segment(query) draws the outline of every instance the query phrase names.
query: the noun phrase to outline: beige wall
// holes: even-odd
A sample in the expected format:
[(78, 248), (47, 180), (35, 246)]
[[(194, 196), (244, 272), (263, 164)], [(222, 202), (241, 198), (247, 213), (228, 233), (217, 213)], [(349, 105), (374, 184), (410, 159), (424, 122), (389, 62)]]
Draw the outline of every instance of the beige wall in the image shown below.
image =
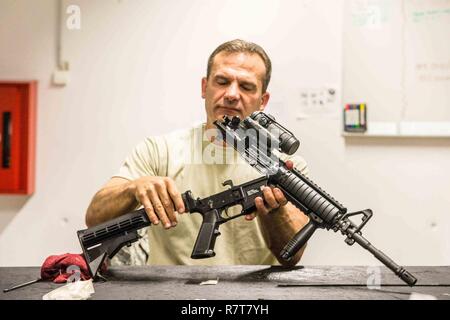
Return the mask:
[[(368, 239), (402, 265), (441, 265), (450, 263), (449, 230), (450, 144), (447, 140), (412, 140), (377, 139), (344, 141), (340, 134), (341, 124), (339, 116), (297, 119), (300, 88), (333, 84), (340, 93), (342, 74), (342, 1), (257, 1), (258, 7), (238, 1), (90, 1), (64, 1), (63, 5), (76, 4), (81, 8), (81, 30), (63, 30), (64, 53), (70, 63), (70, 84), (63, 88), (51, 86), (51, 74), (56, 69), (57, 1), (0, 0), (0, 79), (35, 79), (39, 80), (37, 146), (37, 182), (35, 194), (29, 197), (0, 195), (0, 266), (40, 265), (47, 255), (69, 252), (80, 252), (75, 231), (84, 227), (84, 212), (93, 194), (117, 169), (134, 144), (147, 135), (160, 134), (203, 120), (203, 102), (200, 96), (200, 79), (204, 74), (208, 55), (220, 42), (238, 37), (253, 40), (266, 48), (274, 64), (269, 109), (301, 139), (300, 153), (308, 161), (312, 178), (351, 210), (372, 208), (376, 215), (363, 232)], [(359, 247), (348, 247), (340, 234), (320, 230), (311, 241), (303, 262), (307, 264), (354, 265), (379, 263)]]

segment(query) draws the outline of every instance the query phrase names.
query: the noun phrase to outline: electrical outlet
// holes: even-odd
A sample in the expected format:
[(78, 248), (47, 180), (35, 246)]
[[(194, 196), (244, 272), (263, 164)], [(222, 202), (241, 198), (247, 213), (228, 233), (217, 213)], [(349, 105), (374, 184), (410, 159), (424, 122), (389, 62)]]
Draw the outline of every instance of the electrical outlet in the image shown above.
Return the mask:
[(52, 81), (53, 85), (60, 86), (64, 86), (68, 84), (70, 80), (70, 75), (68, 70), (56, 70), (53, 72)]

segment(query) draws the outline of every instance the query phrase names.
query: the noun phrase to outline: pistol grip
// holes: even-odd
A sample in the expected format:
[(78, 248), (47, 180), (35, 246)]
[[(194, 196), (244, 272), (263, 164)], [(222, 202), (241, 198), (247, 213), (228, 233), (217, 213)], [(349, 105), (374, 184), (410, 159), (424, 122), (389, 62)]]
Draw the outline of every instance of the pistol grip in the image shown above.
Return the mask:
[(214, 212), (209, 212), (204, 215), (204, 219), (199, 231), (193, 250), (191, 256), (192, 259), (200, 259), (214, 257), (215, 255), (214, 248), (216, 239), (220, 234), (218, 227), (218, 214), (216, 210), (212, 211)]

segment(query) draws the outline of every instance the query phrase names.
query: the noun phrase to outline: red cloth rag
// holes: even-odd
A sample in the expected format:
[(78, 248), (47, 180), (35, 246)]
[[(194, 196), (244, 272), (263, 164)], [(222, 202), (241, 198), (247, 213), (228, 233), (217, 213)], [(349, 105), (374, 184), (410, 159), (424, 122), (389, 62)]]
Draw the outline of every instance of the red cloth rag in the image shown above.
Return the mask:
[[(51, 280), (56, 283), (62, 283), (67, 282), (68, 278), (72, 276), (74, 277), (74, 280), (88, 280), (91, 278), (89, 270), (85, 259), (82, 254), (73, 254), (65, 253), (67, 254), (49, 256), (44, 262), (41, 268), (41, 278), (44, 280)], [(71, 266), (70, 270), (66, 269)]]

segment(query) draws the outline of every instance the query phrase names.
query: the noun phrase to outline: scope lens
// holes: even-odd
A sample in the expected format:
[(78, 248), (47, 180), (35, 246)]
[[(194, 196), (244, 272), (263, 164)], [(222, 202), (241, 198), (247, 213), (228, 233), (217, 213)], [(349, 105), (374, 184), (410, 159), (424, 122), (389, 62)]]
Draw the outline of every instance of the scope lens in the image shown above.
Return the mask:
[(290, 155), (294, 154), (297, 150), (300, 144), (298, 140), (293, 136), (290, 134), (284, 132), (284, 133), (281, 134), (280, 139), (280, 147), (282, 152), (287, 154)]

